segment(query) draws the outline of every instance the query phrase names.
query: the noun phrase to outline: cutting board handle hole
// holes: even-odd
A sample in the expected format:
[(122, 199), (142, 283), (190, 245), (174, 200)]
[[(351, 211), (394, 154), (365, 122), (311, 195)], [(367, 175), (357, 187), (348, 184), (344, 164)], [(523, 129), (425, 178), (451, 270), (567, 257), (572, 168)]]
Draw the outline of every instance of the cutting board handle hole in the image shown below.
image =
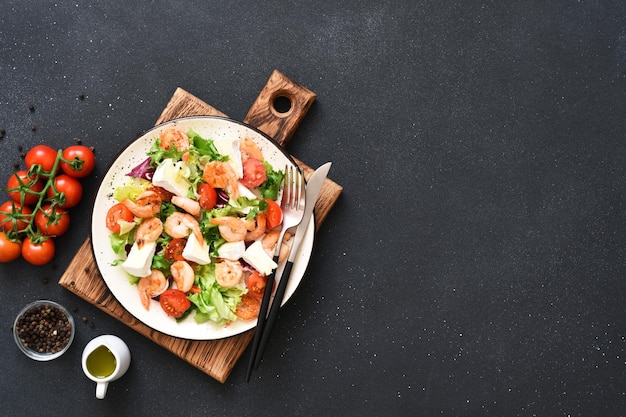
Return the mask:
[(293, 110), (292, 99), (288, 93), (284, 91), (279, 91), (274, 94), (272, 98), (272, 105), (271, 107), (275, 115), (279, 117), (285, 117), (289, 115)]

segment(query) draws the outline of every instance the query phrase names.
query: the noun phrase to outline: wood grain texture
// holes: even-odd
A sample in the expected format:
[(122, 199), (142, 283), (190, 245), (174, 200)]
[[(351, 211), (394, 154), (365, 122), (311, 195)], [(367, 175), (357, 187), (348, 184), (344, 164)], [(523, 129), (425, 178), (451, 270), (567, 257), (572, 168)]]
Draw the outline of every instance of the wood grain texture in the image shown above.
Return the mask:
[[(87, 238), (60, 279), (59, 284), (181, 358), (223, 384), (253, 337), (253, 330), (228, 338), (210, 341), (195, 341), (177, 338), (160, 333), (138, 321), (122, 307), (109, 291), (96, 265), (91, 246), (91, 238)], [(170, 120), (187, 116), (212, 115), (226, 117), (223, 113), (179, 87), (174, 93), (168, 104), (158, 119), (156, 125)], [(315, 208), (316, 220), (316, 229), (318, 229), (342, 191), (342, 187), (328, 179), (324, 185)], [(292, 135), (294, 131), (284, 131), (291, 129), (295, 130), (305, 113), (298, 111), (291, 114), (298, 121), (282, 122), (273, 126), (278, 129), (284, 144)], [(299, 94), (299, 86), (281, 75), (279, 83), (270, 88), (264, 87), (265, 94), (276, 88), (288, 89), (294, 95)], [(314, 170), (300, 161), (296, 161), (305, 173), (307, 179)], [(302, 100), (310, 100), (310, 93), (304, 91)], [(257, 100), (254, 106), (262, 106), (262, 101)]]
[[(257, 128), (271, 137), (282, 146), (285, 147), (291, 139), (294, 133), (316, 98), (316, 94), (301, 85), (294, 82), (277, 70), (274, 70), (261, 92), (251, 107), (243, 121), (248, 124)], [(289, 110), (281, 113), (276, 108), (275, 103), (278, 98), (286, 98), (290, 104)]]

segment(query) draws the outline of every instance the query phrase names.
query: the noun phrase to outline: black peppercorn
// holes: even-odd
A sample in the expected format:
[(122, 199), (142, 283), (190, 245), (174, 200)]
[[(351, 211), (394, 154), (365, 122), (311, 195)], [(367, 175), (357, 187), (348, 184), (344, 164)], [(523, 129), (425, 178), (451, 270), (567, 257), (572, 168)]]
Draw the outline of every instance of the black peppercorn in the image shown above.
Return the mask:
[(16, 328), (19, 339), (25, 348), (41, 353), (46, 353), (53, 354), (59, 352), (70, 342), (71, 336), (71, 324), (66, 314), (56, 306), (45, 303), (33, 307), (26, 311), (17, 321)]

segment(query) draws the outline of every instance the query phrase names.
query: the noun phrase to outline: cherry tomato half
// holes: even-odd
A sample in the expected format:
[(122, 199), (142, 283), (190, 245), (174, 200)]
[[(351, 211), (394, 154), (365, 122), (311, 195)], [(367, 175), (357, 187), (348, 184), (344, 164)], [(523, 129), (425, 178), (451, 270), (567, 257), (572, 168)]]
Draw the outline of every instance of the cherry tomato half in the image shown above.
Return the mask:
[[(29, 205), (36, 204), (40, 197), (36, 193), (42, 192), (44, 185), (42, 181), (34, 176), (29, 177), (27, 170), (19, 170), (8, 179), (7, 184), (7, 189), (16, 189), (22, 187), (19, 191), (7, 191), (13, 201)], [(22, 197), (24, 201), (21, 201)]]
[[(248, 294), (250, 294), (259, 299), (263, 299), (264, 292), (267, 285), (267, 277), (261, 274), (257, 271), (255, 271), (246, 278), (246, 286), (248, 290)], [(274, 281), (273, 289), (273, 291), (275, 287), (276, 281)]]
[(51, 172), (57, 157), (58, 152), (54, 149), (49, 146), (45, 145), (36, 145), (26, 153), (25, 158), (26, 167), (29, 169), (36, 164), (40, 165), (42, 169), (48, 172)]
[(59, 207), (53, 208), (49, 205), (44, 205), (35, 215), (35, 224), (42, 235), (47, 236), (59, 236), (63, 234), (68, 230), (70, 223), (70, 219), (69, 212)]
[(187, 240), (183, 238), (174, 238), (169, 242), (164, 251), (164, 255), (167, 260), (171, 262), (180, 261), (184, 261), (185, 259), (182, 254), (185, 247), (187, 243)]
[(256, 187), (261, 185), (266, 180), (267, 176), (264, 164), (257, 159), (253, 158), (248, 158), (243, 164), (243, 177), (240, 181), (247, 187)]
[(63, 161), (60, 164), (62, 170), (66, 174), (76, 178), (81, 178), (90, 174), (93, 170), (95, 166), (95, 156), (91, 149), (82, 145), (73, 145), (64, 149), (62, 153), (64, 159), (71, 161), (79, 160), (83, 162), (80, 167), (73, 167), (70, 163)]
[(55, 189), (57, 193), (63, 192), (65, 195), (65, 203), (59, 206), (66, 209), (77, 206), (82, 198), (83, 190), (82, 185), (79, 180), (68, 175), (61, 174), (54, 178), (53, 187), (48, 188), (47, 195), (49, 199), (55, 196)]
[(269, 230), (273, 229), (281, 224), (283, 219), (283, 215), (281, 207), (275, 201), (270, 199), (266, 199), (268, 206), (266, 210), (266, 229)]
[(22, 244), (22, 257), (28, 262), (33, 265), (43, 265), (49, 262), (53, 259), (55, 252), (55, 246), (53, 240), (49, 238), (40, 243), (33, 242), (30, 237), (26, 237)]
[(21, 254), (21, 242), (11, 241), (4, 232), (0, 232), (0, 262), (10, 262), (18, 258)]
[(162, 293), (159, 297), (159, 301), (162, 308), (168, 315), (176, 318), (180, 318), (191, 306), (191, 301), (187, 298), (186, 293), (180, 290), (176, 289), (169, 289)]
[(121, 229), (119, 222), (120, 220), (128, 222), (132, 222), (134, 220), (134, 216), (130, 210), (125, 205), (121, 203), (117, 203), (108, 210), (106, 218), (106, 227), (110, 230), (115, 233), (120, 233)]
[(0, 223), (2, 226), (3, 230), (7, 232), (12, 231), (18, 232), (24, 230), (28, 225), (30, 221), (30, 215), (32, 214), (32, 210), (27, 206), (22, 206), (18, 203), (13, 201), (7, 201), (0, 205)]
[(215, 189), (210, 185), (206, 183), (201, 183), (197, 185), (197, 190), (199, 197), (199, 203), (202, 208), (206, 210), (210, 210), (216, 205), (217, 201), (217, 193)]

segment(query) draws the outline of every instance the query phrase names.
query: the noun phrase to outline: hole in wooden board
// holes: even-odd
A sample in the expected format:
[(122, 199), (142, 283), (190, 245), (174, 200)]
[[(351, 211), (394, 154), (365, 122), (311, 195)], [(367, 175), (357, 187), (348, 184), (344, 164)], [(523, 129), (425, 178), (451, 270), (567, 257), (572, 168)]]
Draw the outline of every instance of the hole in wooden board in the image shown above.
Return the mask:
[(285, 117), (291, 112), (292, 108), (292, 99), (288, 96), (283, 93), (279, 93), (273, 98), (272, 108), (277, 115), (281, 117)]

